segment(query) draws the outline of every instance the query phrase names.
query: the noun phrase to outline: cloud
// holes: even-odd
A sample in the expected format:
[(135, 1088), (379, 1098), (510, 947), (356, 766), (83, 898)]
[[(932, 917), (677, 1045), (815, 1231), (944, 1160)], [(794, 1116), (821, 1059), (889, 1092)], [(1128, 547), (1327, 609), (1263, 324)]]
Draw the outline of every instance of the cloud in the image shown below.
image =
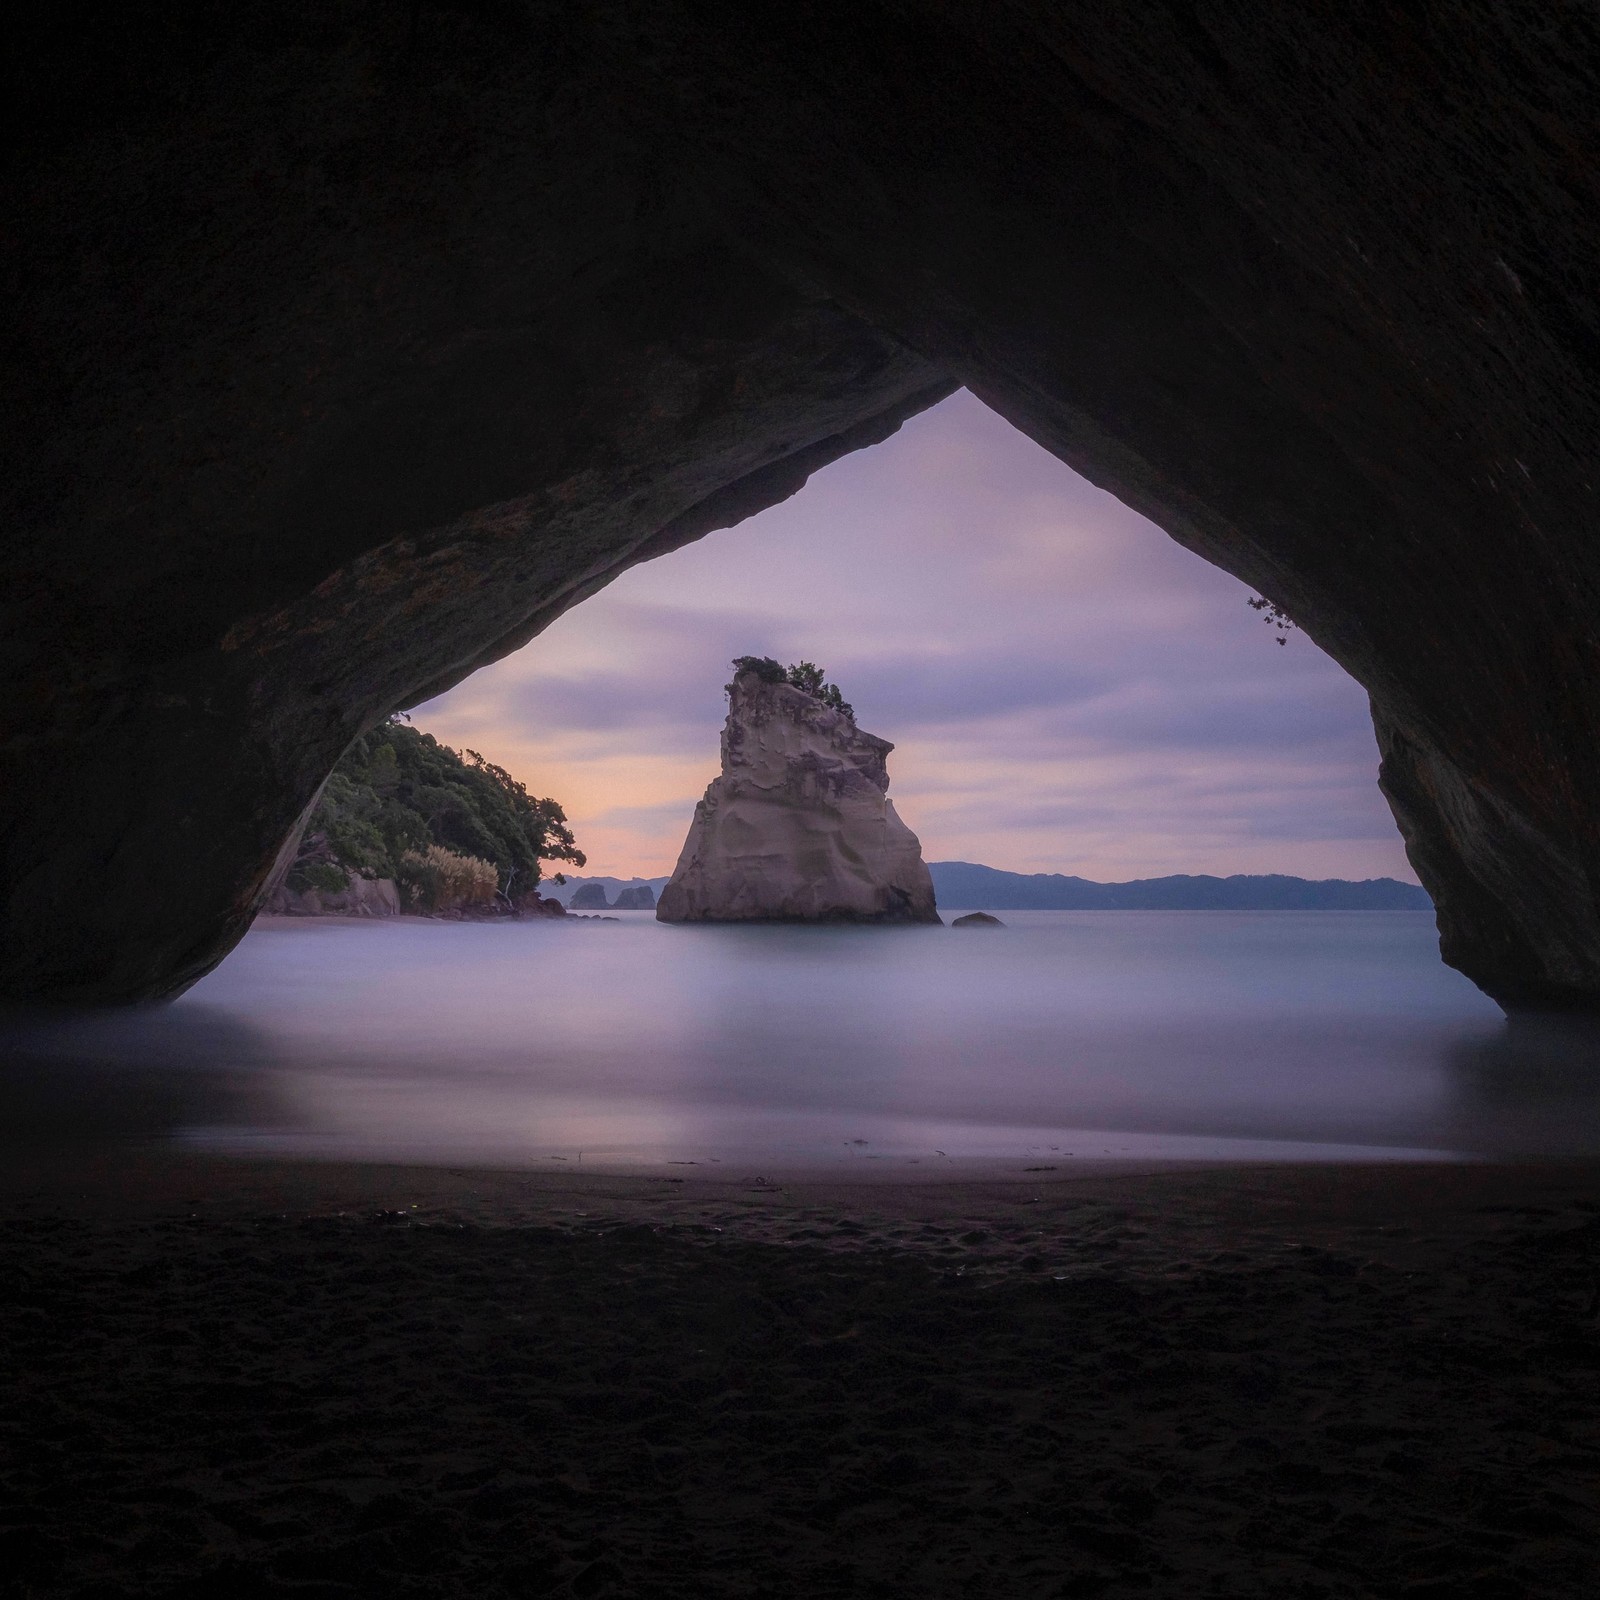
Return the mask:
[(662, 828), (683, 833), (701, 795), (694, 794), (674, 797), (667, 801), (646, 805), (612, 807), (597, 814), (593, 820), (600, 825), (622, 828), (639, 828), (653, 832)]
[(1341, 682), (1279, 683), (1228, 676), (1205, 682), (1171, 676), (1121, 684), (1116, 692), (1070, 709), (1054, 721), (1057, 738), (1090, 737), (1102, 747), (1143, 747), (1169, 750), (1254, 753), (1268, 770), (1290, 752), (1331, 745), (1344, 749), (1365, 749), (1373, 737), (1365, 701), (1351, 696)]
[(877, 720), (899, 732), (989, 720), (1018, 712), (1078, 706), (1106, 693), (1115, 686), (1115, 677), (1094, 664), (1027, 653), (990, 651), (909, 652), (894, 658), (843, 659), (834, 676), (847, 678), (848, 696), (864, 720)]
[(964, 393), (914, 420), (884, 444), (831, 465), (788, 502), (623, 577), (555, 623), (539, 640), (414, 713), (418, 723), (452, 744), (470, 743), (564, 804), (597, 872), (669, 871), (701, 787), (714, 774), (729, 662), (744, 652), (820, 661), (855, 705), (864, 727), (896, 742), (892, 793), (933, 859), (964, 858), (1009, 867), (1123, 877), (1166, 871), (1282, 871), (1344, 876), (1411, 875), (1375, 782), (1376, 753), (1363, 691), (1302, 635), (1280, 649), (1245, 602), (1249, 592), (1075, 474)]

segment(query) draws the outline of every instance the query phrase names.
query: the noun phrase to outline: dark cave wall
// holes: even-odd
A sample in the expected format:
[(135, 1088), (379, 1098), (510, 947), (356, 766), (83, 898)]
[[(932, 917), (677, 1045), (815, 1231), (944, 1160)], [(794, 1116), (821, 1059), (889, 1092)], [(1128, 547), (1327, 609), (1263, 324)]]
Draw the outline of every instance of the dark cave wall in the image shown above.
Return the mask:
[(153, 32), (122, 12), (115, 36), (43, 30), (23, 107), (36, 128), (7, 173), (15, 236), (4, 494), (8, 540), (0, 840), (7, 890), (0, 963), (7, 992), (113, 1000), (171, 992), (207, 969), (247, 924), (276, 853), (349, 736), (515, 646), (623, 567), (791, 493), (809, 471), (963, 382), (1066, 461), (1286, 607), (1372, 693), (1389, 799), (1439, 911), (1445, 956), (1506, 1004), (1600, 1006), (1593, 440), (1600, 435), (1600, 319), (1594, 298), (1600, 45), (1582, 6), (1290, 7), (1259, 4), (819, 4), (794, 9), (599, 0), (589, 5), (190, 7)]
[[(1600, 257), (1600, 28), (1584, 6), (1296, 7), (1228, 4), (1038, 5), (821, 6), (779, 23), (726, 8), (720, 26), (652, 34), (653, 115), (680, 134), (719, 203), (769, 257), (941, 362), (982, 398), (1081, 472), (1286, 607), (1371, 693), (1385, 755), (1383, 786), (1439, 912), (1445, 957), (1508, 1005), (1591, 1007), (1600, 991), (1597, 848), (1595, 440), (1600, 437), (1600, 316), (1590, 264)], [(847, 65), (799, 74), (798, 59)]]
[[(523, 35), (469, 17), (429, 14), (426, 60), (406, 57), (407, 32), (365, 26), (211, 55), (179, 106), (38, 151), (22, 197), (27, 250), (13, 266), (23, 314), (8, 373), (8, 586), (0, 645), (13, 689), (0, 703), (1, 972), (10, 994), (122, 1001), (175, 992), (210, 968), (249, 924), (278, 856), (350, 738), (396, 708), (417, 702), (510, 650), (626, 567), (786, 497), (827, 459), (873, 442), (952, 387), (939, 369), (741, 251), (658, 156), (621, 133), (609, 92), (561, 80)], [(390, 21), (385, 7), (356, 8), (359, 22)]]

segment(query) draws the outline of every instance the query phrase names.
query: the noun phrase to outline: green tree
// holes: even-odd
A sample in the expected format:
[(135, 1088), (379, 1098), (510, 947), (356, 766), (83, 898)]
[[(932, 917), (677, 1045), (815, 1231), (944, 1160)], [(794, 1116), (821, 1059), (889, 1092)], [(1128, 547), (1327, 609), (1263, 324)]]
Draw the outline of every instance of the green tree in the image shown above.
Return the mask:
[(825, 684), (826, 673), (813, 663), (803, 660), (788, 667), (786, 676), (789, 684), (805, 693), (820, 698)]
[(786, 677), (789, 684), (814, 697), (853, 720), (854, 716), (853, 709), (849, 703), (845, 702), (837, 685), (826, 681), (825, 670), (808, 661), (802, 661), (788, 666)]
[[(781, 683), (786, 681), (786, 673), (781, 664), (771, 657), (747, 655), (735, 658), (732, 664), (735, 678), (746, 673), (753, 673), (764, 682), (773, 683)], [(726, 688), (732, 690), (731, 682)]]
[(396, 878), (403, 856), (424, 855), (434, 846), (494, 864), (503, 895), (530, 890), (540, 881), (543, 861), (586, 865), (561, 808), (553, 799), (535, 797), (504, 769), (475, 752), (459, 753), (403, 722), (394, 720), (355, 741), (330, 777), (305, 833), (301, 852), (287, 880), (292, 888), (332, 887), (333, 873)]
[[(734, 679), (745, 673), (753, 673), (765, 683), (786, 683), (820, 701), (854, 721), (853, 707), (844, 700), (837, 686), (826, 681), (824, 670), (811, 662), (802, 660), (785, 668), (772, 657), (748, 655), (733, 659)], [(732, 683), (724, 686), (731, 691)]]

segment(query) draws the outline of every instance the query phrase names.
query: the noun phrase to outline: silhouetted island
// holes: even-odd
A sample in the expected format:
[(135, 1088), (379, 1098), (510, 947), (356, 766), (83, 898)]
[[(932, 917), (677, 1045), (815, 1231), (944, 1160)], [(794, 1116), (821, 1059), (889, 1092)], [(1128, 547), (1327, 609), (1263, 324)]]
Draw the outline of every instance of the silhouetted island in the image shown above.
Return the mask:
[(971, 862), (933, 862), (929, 868), (940, 904), (948, 908), (1010, 910), (1432, 910), (1431, 901), (1423, 888), (1389, 878), (1362, 880), (1311, 880), (1285, 875), (1179, 875), (1109, 884), (1061, 874), (1021, 874)]

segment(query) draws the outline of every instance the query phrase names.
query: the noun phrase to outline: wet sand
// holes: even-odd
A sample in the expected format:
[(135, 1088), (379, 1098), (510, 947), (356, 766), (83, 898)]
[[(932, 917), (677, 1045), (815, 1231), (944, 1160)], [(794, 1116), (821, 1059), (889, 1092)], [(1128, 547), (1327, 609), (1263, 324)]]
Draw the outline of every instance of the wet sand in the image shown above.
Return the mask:
[(0, 1193), (4, 1277), (0, 1592), (13, 1596), (258, 1596), (1589, 1596), (1600, 1582), (1600, 1169), (1487, 1165), (1125, 1168), (1042, 1162), (927, 1182), (692, 1168), (626, 1176), (226, 1161), (133, 1147), (8, 1162)]

